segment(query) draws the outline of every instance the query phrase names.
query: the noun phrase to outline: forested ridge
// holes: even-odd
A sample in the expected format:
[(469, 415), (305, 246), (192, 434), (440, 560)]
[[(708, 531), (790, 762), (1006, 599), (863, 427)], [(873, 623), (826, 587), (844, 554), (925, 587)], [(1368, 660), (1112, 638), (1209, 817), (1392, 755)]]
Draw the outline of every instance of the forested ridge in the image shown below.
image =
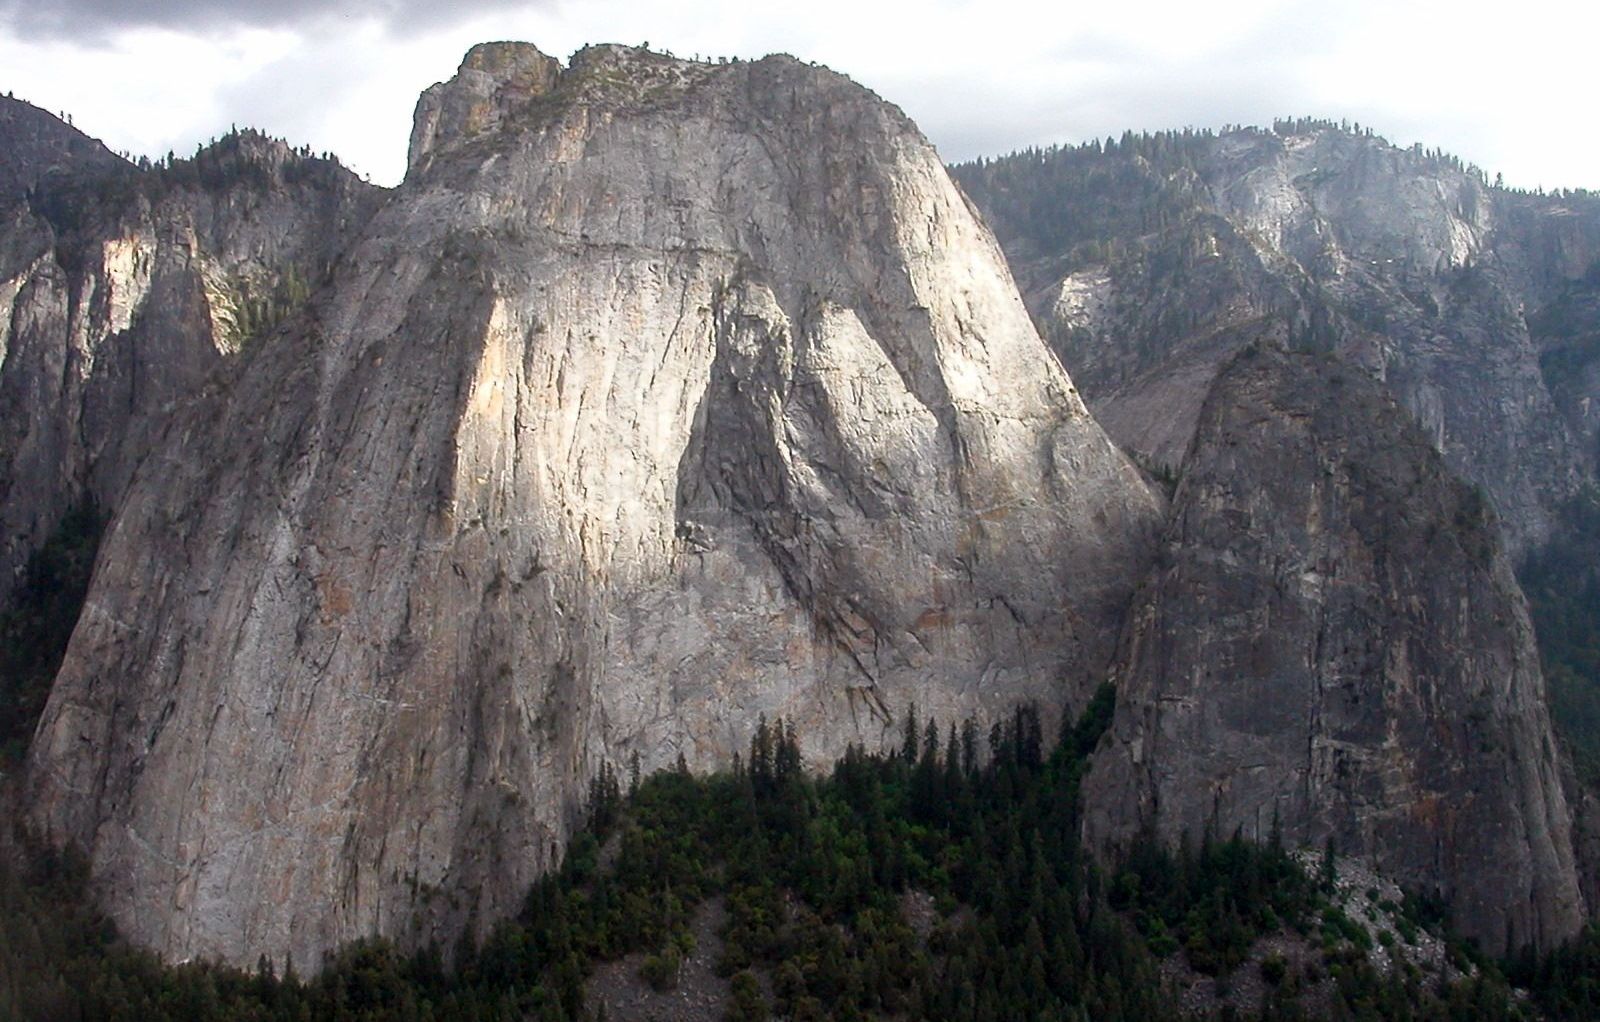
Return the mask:
[[(1227, 124), (1219, 131), (1202, 128), (1135, 132), (1078, 143), (1028, 147), (997, 157), (984, 157), (950, 166), (951, 173), (965, 188), (981, 196), (985, 214), (1007, 230), (1024, 236), (1041, 251), (1065, 253), (1067, 267), (1098, 263), (1146, 233), (1167, 230), (1201, 213), (1210, 203), (1204, 172), (1222, 137), (1287, 139), (1324, 132), (1390, 149), (1391, 142), (1359, 123), (1301, 116), (1276, 119), (1270, 128)], [(1460, 174), (1505, 197), (1544, 198), (1548, 193), (1506, 187), (1500, 178), (1450, 152), (1417, 144), (1395, 150), (1420, 174)], [(1548, 197), (1587, 203), (1596, 198), (1586, 189), (1556, 189)]]
[[(1223, 980), (1257, 971), (1265, 992), (1255, 1005), (1224, 1004), (1222, 1017), (1455, 1020), (1592, 1018), (1600, 1008), (1600, 937), (1592, 932), (1556, 956), (1501, 965), (1452, 944), (1457, 970), (1432, 975), (1405, 963), (1384, 976), (1367, 961), (1375, 934), (1341, 909), (1328, 882), (1336, 851), (1308, 870), (1274, 840), (1264, 845), (1204, 835), (1174, 851), (1141, 841), (1115, 870), (1098, 865), (1079, 844), (1078, 782), (1113, 709), (1114, 693), (1107, 686), (1047, 751), (1037, 712), (1024, 707), (990, 731), (905, 720), (902, 748), (884, 756), (853, 749), (822, 777), (805, 773), (792, 724), (762, 725), (734, 769), (704, 778), (676, 769), (645, 777), (606, 766), (590, 786), (589, 824), (572, 842), (562, 867), (531, 890), (522, 911), (483, 940), (407, 953), (387, 941), (360, 941), (313, 970), (304, 963), (262, 963), (253, 974), (200, 962), (170, 967), (123, 943), (86, 897), (83, 862), (12, 836), (5, 852), (17, 867), (0, 873), (0, 1013), (6, 1019), (598, 1019), (606, 1012), (585, 997), (586, 980), (599, 963), (642, 953), (641, 973), (655, 986), (671, 986), (692, 943), (691, 921), (706, 902), (721, 898), (727, 914), (718, 972), (731, 980), (728, 1019), (1172, 1019), (1184, 1016), (1163, 979), (1164, 963)], [(1312, 965), (1251, 954), (1258, 937), (1281, 931), (1318, 949)], [(919, 932), (903, 911), (908, 890), (933, 900), (936, 918)], [(1420, 899), (1400, 929), (1436, 922)], [(1413, 934), (1383, 934), (1402, 957)], [(1533, 991), (1513, 996), (1507, 971)]]

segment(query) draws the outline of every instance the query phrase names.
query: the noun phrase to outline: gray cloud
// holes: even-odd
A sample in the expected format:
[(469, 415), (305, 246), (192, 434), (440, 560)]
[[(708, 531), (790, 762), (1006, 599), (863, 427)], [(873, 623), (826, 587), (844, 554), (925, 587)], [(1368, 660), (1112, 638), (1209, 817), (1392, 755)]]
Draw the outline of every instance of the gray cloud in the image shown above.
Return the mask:
[(1391, 110), (1354, 105), (1335, 95), (1319, 80), (1314, 61), (1331, 58), (1359, 44), (1363, 28), (1381, 20), (1383, 0), (1345, 0), (1337, 10), (1319, 4), (1288, 2), (1203, 44), (1184, 50), (1161, 49), (1162, 40), (1090, 28), (1074, 30), (1043, 54), (1046, 65), (1073, 71), (1058, 85), (996, 83), (985, 96), (967, 78), (908, 83), (896, 92), (912, 98), (913, 114), (947, 159), (956, 161), (999, 155), (1032, 145), (1075, 144), (1092, 138), (1117, 137), (1125, 130), (1219, 129), (1227, 125), (1267, 125), (1280, 116), (1348, 117), (1407, 138), (1399, 117)]
[(283, 0), (49, 0), (0, 0), (0, 23), (23, 39), (56, 39), (84, 43), (103, 43), (121, 32), (141, 28), (158, 28), (203, 33), (220, 29), (253, 28), (309, 28), (321, 25), (375, 21), (397, 35), (436, 28), (496, 10), (551, 5), (555, 0), (475, 0), (471, 3), (456, 3), (449, 0)]
[[(416, 92), (451, 73), (467, 46), (484, 38), (526, 38), (559, 55), (592, 41), (650, 39), (677, 52), (755, 55), (779, 49), (826, 62), (904, 107), (950, 160), (1137, 130), (1269, 123), (1274, 116), (1307, 115), (1361, 121), (1403, 145), (1442, 146), (1519, 185), (1596, 185), (1594, 134), (1571, 130), (1589, 93), (1583, 45), (1600, 31), (1600, 14), (1573, 15), (1569, 0), (1526, 0), (1526, 16), (1490, 26), (1448, 15), (1443, 0), (1256, 0), (1248, 17), (1211, 16), (1182, 0), (1137, 0), (1075, 8), (1050, 0), (906, 0), (863, 5), (857, 0), (815, 0), (804, 6), (753, 6), (742, 0), (682, 0), (673, 6), (633, 0), (0, 0), (0, 62), (9, 86), (104, 132), (112, 146), (148, 152), (187, 148), (233, 123), (256, 126), (340, 155), (384, 182), (398, 180)], [(213, 44), (243, 26), (294, 30), (298, 40), (232, 60)], [(1500, 59), (1487, 69), (1467, 66), (1491, 33)], [(1578, 20), (1572, 31), (1551, 35), (1544, 26), (1555, 14)], [(129, 36), (138, 28), (175, 29), (173, 35)], [(838, 30), (858, 14), (855, 32)]]

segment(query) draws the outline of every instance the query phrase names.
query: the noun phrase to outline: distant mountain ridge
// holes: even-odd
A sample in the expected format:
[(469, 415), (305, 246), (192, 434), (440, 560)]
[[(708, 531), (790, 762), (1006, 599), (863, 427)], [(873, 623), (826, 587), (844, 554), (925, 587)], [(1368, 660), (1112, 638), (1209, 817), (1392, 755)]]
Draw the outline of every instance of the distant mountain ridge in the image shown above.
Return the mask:
[(1600, 197), (1583, 191), (1538, 195), (1497, 188), (1476, 168), (1439, 151), (1396, 148), (1372, 133), (1305, 118), (1264, 129), (1124, 135), (1121, 141), (1028, 152), (956, 167), (952, 171), (995, 229), (1037, 321), (1113, 437), (1157, 463), (1177, 467), (1210, 381), (1229, 356), (1263, 333), (1298, 347), (1335, 352), (1376, 374), (1421, 423), (1453, 467), (1489, 492), (1515, 554), (1547, 541), (1563, 507), (1595, 473), (1600, 444), (1600, 349), (1580, 312), (1600, 296)]
[[(1327, 623), (1301, 637), (1271, 609), (1331, 570), (1328, 551), (1354, 540), (1377, 551), (1401, 542), (1414, 517), (1395, 490), (1392, 528), (1325, 521), (1356, 512), (1336, 502), (1316, 509), (1324, 483), (1315, 473), (1271, 468), (1298, 445), (1327, 444), (1328, 435), (1279, 436), (1272, 451), (1242, 440), (1250, 424), (1235, 420), (1228, 443), (1253, 452), (1256, 464), (1241, 473), (1198, 427), (1246, 399), (1267, 424), (1296, 403), (1225, 382), (1225, 368), (1261, 343), (1334, 357), (1323, 370), (1293, 372), (1315, 409), (1318, 388), (1358, 367), (1400, 403), (1449, 466), (1486, 495), (1493, 528), (1534, 588), (1534, 612), (1569, 751), (1593, 777), (1600, 675), (1593, 667), (1600, 612), (1584, 595), (1596, 591), (1600, 546), (1595, 509), (1600, 385), (1600, 197), (1582, 190), (1540, 194), (1498, 188), (1479, 169), (1440, 151), (1399, 147), (1348, 125), (1302, 118), (1265, 129), (1137, 134), (1077, 147), (1035, 150), (952, 168), (996, 230), (1039, 326), (1110, 433), (1180, 490), (1163, 558), (1178, 558), (1181, 570), (1151, 577), (1159, 602), (1132, 613), (1118, 674), (1133, 686), (1110, 761), (1124, 763), (1103, 793), (1144, 771), (1145, 820), (1160, 830), (1194, 826), (1207, 777), (1223, 819), (1255, 825), (1248, 803), (1263, 781), (1245, 769), (1250, 741), (1208, 715), (1195, 720), (1166, 707), (1193, 706), (1224, 714), (1234, 698), (1289, 705), (1346, 683)], [(1385, 700), (1415, 684), (1418, 662), (1438, 659), (1445, 619), (1430, 614), (1432, 636), (1410, 632), (1408, 654), (1368, 654)], [(1600, 888), (1595, 796), (1569, 775), (1578, 872), (1592, 902)], [(1166, 743), (1187, 765), (1137, 763), (1164, 731), (1185, 728), (1203, 739)], [(1190, 503), (1206, 484), (1210, 511), (1256, 522), (1232, 541)], [(1372, 446), (1347, 484), (1351, 497), (1378, 477)], [(1342, 579), (1383, 570), (1388, 553), (1336, 567)], [(1303, 525), (1261, 514), (1265, 506), (1315, 509)], [(1547, 927), (1565, 894), (1510, 929)], [(1522, 594), (1512, 587), (1494, 620), (1521, 615)], [(1345, 841), (1366, 842), (1358, 809), (1341, 826)], [(1335, 613), (1337, 589), (1312, 597), (1313, 616)], [(1271, 555), (1251, 564), (1266, 529), (1279, 537)], [(1544, 701), (1544, 682), (1522, 681), (1522, 700)], [(1391, 643), (1402, 623), (1356, 642)], [(1303, 769), (1305, 777), (1319, 774), (1316, 739)], [(1530, 652), (1522, 649), (1507, 676), (1525, 673)], [(1453, 643), (1462, 652), (1483, 639), (1481, 629)], [(1383, 442), (1398, 452), (1413, 442), (1398, 432)], [(1355, 403), (1347, 427), (1358, 434), (1363, 420)], [(1330, 462), (1322, 473), (1336, 480), (1344, 469)]]

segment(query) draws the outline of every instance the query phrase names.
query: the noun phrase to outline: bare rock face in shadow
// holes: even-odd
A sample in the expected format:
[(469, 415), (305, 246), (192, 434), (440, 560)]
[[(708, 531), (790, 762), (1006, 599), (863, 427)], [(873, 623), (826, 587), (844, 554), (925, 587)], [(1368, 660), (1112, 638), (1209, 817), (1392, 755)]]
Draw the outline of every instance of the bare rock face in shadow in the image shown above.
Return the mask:
[(1457, 926), (1496, 952), (1530, 942), (1548, 948), (1577, 931), (1583, 915), (1568, 809), (1528, 615), (1482, 493), (1454, 478), (1418, 428), (1369, 375), (1332, 359), (1258, 344), (1223, 368), (1202, 410), (1168, 524), (1161, 561), (1135, 602), (1118, 662), (1119, 704), (1110, 736), (1085, 784), (1086, 836), (1096, 848), (1113, 849), (1146, 829), (1171, 842), (1211, 833), (1266, 839), (1275, 825), (1287, 843), (1363, 856), (1405, 886), (1435, 891), (1451, 904)]

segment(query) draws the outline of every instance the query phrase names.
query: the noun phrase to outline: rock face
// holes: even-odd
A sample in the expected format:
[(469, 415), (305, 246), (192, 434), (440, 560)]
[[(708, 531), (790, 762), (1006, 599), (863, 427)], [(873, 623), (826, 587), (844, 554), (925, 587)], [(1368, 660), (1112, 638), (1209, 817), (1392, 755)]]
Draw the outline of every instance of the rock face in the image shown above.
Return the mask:
[(1577, 447), (1581, 466), (1589, 482), (1600, 479), (1600, 195), (1572, 193), (1560, 196), (1512, 196), (1513, 201), (1501, 204), (1505, 255), (1525, 285), (1523, 305), (1531, 338), (1537, 350), (1542, 377)]
[(437, 152), (460, 146), (478, 137), (491, 136), (509, 119), (527, 111), (534, 100), (553, 92), (561, 72), (560, 62), (532, 47), (518, 43), (493, 43), (476, 45), (466, 57), (453, 80), (435, 85), (423, 93), (416, 108), (408, 155), (408, 176), (416, 175), (431, 165)]
[(83, 844), (108, 909), (134, 938), (168, 956), (314, 961), (325, 948), (366, 933), (430, 937), (507, 913), (559, 852), (592, 771), (638, 751), (644, 767), (725, 764), (762, 714), (794, 717), (814, 759), (880, 741), (909, 701), (942, 720), (1004, 712), (1021, 700), (1073, 706), (1104, 671), (1137, 566), (1147, 564), (1161, 503), (1096, 425), (1036, 333), (999, 253), (927, 143), (900, 112), (844, 78), (786, 57), (710, 66), (612, 46), (582, 50), (562, 73), (532, 47), (499, 45), (470, 53), (460, 75), (421, 101), (408, 180), (360, 234), (303, 320), (260, 346), (236, 383), (185, 414), (137, 474), (103, 545), (95, 582), (33, 747), (29, 783), (35, 819), (56, 840)]
[(1135, 602), (1118, 662), (1119, 704), (1110, 737), (1085, 785), (1087, 837), (1099, 848), (1115, 847), (1146, 827), (1168, 840), (1236, 831), (1264, 841), (1276, 823), (1287, 843), (1362, 854), (1405, 885), (1438, 891), (1452, 905), (1456, 925), (1491, 949), (1552, 945), (1576, 931), (1583, 913), (1566, 802), (1532, 634), (1522, 595), (1499, 547), (1491, 513), (1474, 489), (1455, 480), (1419, 430), (1367, 374), (1331, 359), (1258, 344), (1228, 362), (1204, 405), (1173, 505), (1161, 561)]
[[(209, 381), (229, 377), (241, 348), (267, 311), (288, 309), (290, 283), (302, 290), (317, 283), (345, 233), (371, 213), (379, 192), (333, 164), (309, 159), (255, 133), (239, 133), (170, 168), (140, 170), (83, 141), (44, 147), (11, 136), (19, 122), (0, 119), (0, 152), (12, 145), (9, 170), (29, 183), (25, 195), (0, 205), (0, 608), (4, 605), (24, 565), (69, 506), (90, 499), (107, 511), (115, 509), (136, 465), (156, 444), (169, 417)], [(27, 126), (49, 115), (31, 108)], [(45, 157), (25, 159), (41, 147)]]
[(1119, 143), (1017, 157), (957, 169), (958, 177), (996, 228), (1040, 327), (1082, 388), (1093, 412), (1116, 439), (1155, 462), (1177, 468), (1216, 371), (1249, 340), (1270, 334), (1302, 348), (1335, 352), (1373, 372), (1416, 418), (1453, 469), (1489, 492), (1514, 555), (1536, 547), (1550, 535), (1562, 506), (1594, 472), (1600, 421), (1600, 347), (1594, 344), (1593, 312), (1600, 304), (1600, 201), (1590, 196), (1535, 197), (1489, 186), (1477, 171), (1438, 153), (1396, 149), (1377, 137), (1303, 121), (1271, 131), (1127, 136)]

